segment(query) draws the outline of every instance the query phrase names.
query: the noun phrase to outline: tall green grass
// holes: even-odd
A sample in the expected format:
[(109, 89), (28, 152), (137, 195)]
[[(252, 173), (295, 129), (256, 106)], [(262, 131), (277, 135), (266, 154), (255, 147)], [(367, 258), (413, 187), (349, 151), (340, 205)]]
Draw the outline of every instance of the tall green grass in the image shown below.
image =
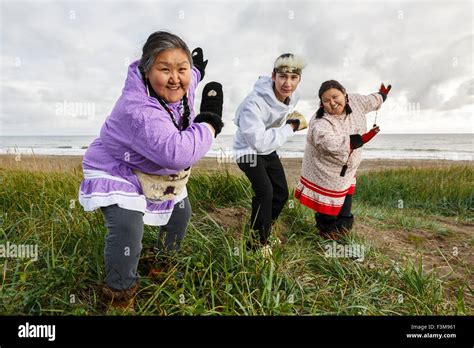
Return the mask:
[(474, 172), (471, 167), (465, 166), (458, 167), (454, 166), (443, 169), (425, 169), (413, 168), (370, 172), (357, 178), (357, 193), (354, 198), (370, 206), (403, 209), (418, 209), (426, 213), (439, 214), (445, 216), (457, 216), (464, 219), (472, 218), (474, 211)]
[[(365, 246), (365, 261), (360, 262), (347, 258), (328, 257), (325, 253), (328, 242), (321, 239), (315, 232), (312, 212), (290, 199), (276, 227), (287, 239), (286, 244), (274, 247), (272, 259), (263, 259), (259, 253), (245, 251), (245, 244), (248, 234), (243, 220), (238, 228), (224, 226), (216, 221), (220, 209), (228, 207), (243, 207), (249, 210), (252, 191), (246, 179), (235, 177), (227, 173), (193, 175), (188, 185), (193, 214), (182, 249), (173, 261), (171, 269), (155, 280), (142, 275), (136, 308), (140, 315), (334, 315), (473, 314), (465, 300), (463, 288), (471, 286), (469, 278), (463, 283), (456, 284), (458, 292), (444, 292), (446, 284), (432, 272), (425, 272), (417, 259), (397, 266), (384, 254), (357, 236), (357, 229), (344, 243)], [(106, 231), (100, 211), (85, 213), (76, 201), (81, 178), (79, 174), (51, 173), (32, 173), (24, 171), (0, 169), (0, 243), (38, 244), (39, 261), (23, 259), (0, 259), (0, 315), (28, 314), (103, 315), (94, 286), (104, 278), (103, 249)], [(403, 222), (393, 218), (395, 211), (417, 221), (434, 213), (453, 219), (461, 217), (464, 223), (472, 221), (473, 172), (471, 168), (458, 167), (449, 169), (391, 170), (359, 176), (354, 210), (363, 218), (386, 214), (388, 224), (403, 228)], [(143, 241), (144, 247), (153, 246), (157, 229), (146, 226)], [(402, 199), (406, 210), (399, 210), (398, 199)], [(142, 263), (138, 268), (144, 272)]]

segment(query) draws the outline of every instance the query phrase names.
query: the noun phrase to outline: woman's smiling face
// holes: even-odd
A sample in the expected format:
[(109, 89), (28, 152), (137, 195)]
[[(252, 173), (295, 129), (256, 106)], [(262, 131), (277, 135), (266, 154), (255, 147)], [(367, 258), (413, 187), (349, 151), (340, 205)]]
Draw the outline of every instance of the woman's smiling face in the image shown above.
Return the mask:
[(324, 109), (328, 114), (335, 115), (340, 115), (344, 112), (346, 104), (346, 95), (338, 89), (334, 88), (330, 88), (322, 94), (321, 99)]
[(152, 87), (156, 94), (166, 102), (173, 103), (181, 100), (187, 92), (191, 79), (191, 65), (185, 52), (180, 49), (168, 49), (161, 52), (157, 55), (151, 68), (146, 75), (149, 80)]

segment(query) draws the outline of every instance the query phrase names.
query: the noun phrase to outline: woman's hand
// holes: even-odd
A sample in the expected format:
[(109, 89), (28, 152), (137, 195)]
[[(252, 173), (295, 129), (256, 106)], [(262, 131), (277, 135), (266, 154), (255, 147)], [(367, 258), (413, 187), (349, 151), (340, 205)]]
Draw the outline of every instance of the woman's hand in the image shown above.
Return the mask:
[(210, 125), (214, 130), (214, 137), (216, 137), (221, 131), (224, 125), (222, 121), (223, 97), (223, 89), (221, 84), (214, 81), (209, 83), (203, 88), (200, 110), (200, 114), (195, 117), (194, 122), (197, 123), (206, 123)]
[(365, 144), (373, 138), (380, 130), (379, 126), (375, 126), (368, 132), (362, 135), (358, 134), (356, 134), (350, 135), (350, 148), (352, 149), (356, 149), (363, 146)]
[(380, 130), (379, 126), (375, 126), (368, 132), (362, 135), (361, 137), (364, 144), (371, 140)]
[(391, 85), (388, 85), (386, 88), (383, 82), (380, 87), (379, 92), (383, 93), (387, 95), (388, 95), (391, 89)]
[(379, 88), (379, 92), (382, 96), (384, 102), (385, 101), (387, 97), (389, 92), (390, 92), (392, 86), (390, 85), (389, 84), (386, 88), (383, 82)]
[(198, 47), (192, 51), (192, 53), (193, 65), (200, 71), (201, 77), (201, 81), (204, 77), (205, 73), (205, 69), (208, 63), (208, 59), (204, 61), (202, 48)]

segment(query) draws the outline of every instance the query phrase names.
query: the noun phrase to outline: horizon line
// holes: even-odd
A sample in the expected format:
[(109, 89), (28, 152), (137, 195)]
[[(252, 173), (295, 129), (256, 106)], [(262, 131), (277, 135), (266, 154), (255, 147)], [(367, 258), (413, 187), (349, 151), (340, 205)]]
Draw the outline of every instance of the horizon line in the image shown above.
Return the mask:
[[(45, 134), (47, 135), (41, 134), (10, 134), (8, 135), (0, 134), (0, 137), (6, 136), (29, 137), (37, 136), (52, 137), (57, 137), (64, 136), (62, 137), (71, 136), (89, 136), (87, 137), (94, 136), (99, 136), (99, 134), (66, 134), (62, 135), (56, 134)], [(474, 133), (465, 133), (454, 132), (450, 133), (383, 133), (379, 135), (427, 135), (436, 134), (441, 135), (439, 134), (452, 135), (456, 134), (463, 135), (474, 135)], [(219, 135), (229, 136), (234, 135), (236, 134), (221, 134)], [(306, 133), (304, 134), (295, 134), (298, 135), (306, 135)]]

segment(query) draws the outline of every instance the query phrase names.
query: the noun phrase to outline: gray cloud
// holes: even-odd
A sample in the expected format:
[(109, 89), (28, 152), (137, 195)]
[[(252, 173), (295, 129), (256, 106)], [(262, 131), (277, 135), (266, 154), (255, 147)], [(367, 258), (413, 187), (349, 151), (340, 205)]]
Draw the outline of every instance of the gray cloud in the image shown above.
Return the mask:
[[(378, 2), (372, 1), (350, 2), (263, 1), (251, 2), (242, 0), (234, 2), (214, 1), (181, 2), (88, 2), (1, 2), (0, 134), (33, 133), (54, 134), (78, 131), (95, 134), (112, 108), (122, 89), (128, 64), (140, 56), (142, 46), (149, 34), (157, 30), (170, 30), (183, 37), (191, 49), (200, 45), (209, 61), (205, 82), (216, 80), (223, 84), (226, 97), (224, 107), (226, 127), (225, 133), (232, 134), (231, 120), (239, 103), (251, 89), (258, 76), (271, 73), (273, 60), (283, 52), (301, 53), (308, 61), (300, 87), (302, 98), (301, 111), (309, 117), (318, 103), (316, 96), (320, 83), (328, 79), (339, 79), (350, 92), (368, 93), (376, 90), (381, 81), (393, 83), (391, 98), (398, 103), (419, 103), (422, 110), (430, 110), (430, 121), (436, 129), (450, 129), (449, 117), (454, 111), (472, 107), (472, 3), (468, 1), (453, 2), (448, 6), (440, 2)], [(95, 115), (82, 118), (58, 115), (57, 106), (69, 102), (95, 105)], [(456, 83), (455, 95), (445, 90)], [(197, 91), (197, 107), (201, 89)]]
[(464, 105), (469, 104), (474, 104), (474, 79), (471, 79), (460, 84), (456, 91), (456, 92), (453, 96), (443, 103), (440, 109), (444, 111), (445, 110), (451, 110), (456, 109)]

